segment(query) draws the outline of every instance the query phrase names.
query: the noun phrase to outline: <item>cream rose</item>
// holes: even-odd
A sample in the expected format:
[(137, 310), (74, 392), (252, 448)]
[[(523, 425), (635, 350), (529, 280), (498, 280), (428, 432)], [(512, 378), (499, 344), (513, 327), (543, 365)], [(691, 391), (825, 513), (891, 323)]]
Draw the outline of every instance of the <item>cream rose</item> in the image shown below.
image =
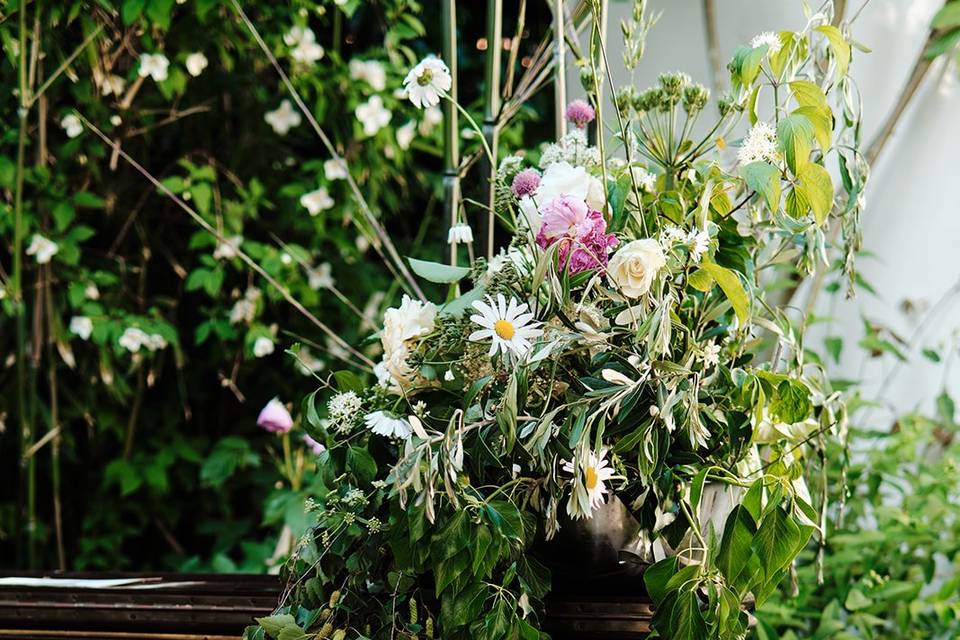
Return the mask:
[(637, 298), (647, 293), (659, 271), (666, 263), (665, 257), (659, 244), (656, 240), (648, 238), (632, 241), (623, 246), (610, 258), (607, 268), (608, 276), (612, 283), (618, 287), (620, 292), (631, 298)]

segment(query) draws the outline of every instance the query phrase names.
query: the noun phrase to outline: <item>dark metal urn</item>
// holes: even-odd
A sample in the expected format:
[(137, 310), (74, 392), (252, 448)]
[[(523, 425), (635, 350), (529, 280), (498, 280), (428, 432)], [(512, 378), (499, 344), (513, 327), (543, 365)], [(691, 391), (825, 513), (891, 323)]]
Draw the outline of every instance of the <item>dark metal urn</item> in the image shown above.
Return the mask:
[(543, 542), (535, 549), (535, 554), (552, 571), (552, 589), (547, 598), (547, 614), (545, 629), (554, 640), (633, 640), (647, 637), (653, 612), (652, 603), (647, 595), (642, 576), (648, 563), (640, 547), (639, 524), (617, 498), (613, 497), (588, 520), (563, 519), (559, 533), (551, 540)]

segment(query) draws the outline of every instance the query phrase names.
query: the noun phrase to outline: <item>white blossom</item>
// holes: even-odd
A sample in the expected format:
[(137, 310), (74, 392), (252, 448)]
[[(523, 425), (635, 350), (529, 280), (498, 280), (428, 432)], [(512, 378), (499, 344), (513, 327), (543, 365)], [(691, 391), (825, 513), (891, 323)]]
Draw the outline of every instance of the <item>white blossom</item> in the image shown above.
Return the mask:
[(448, 231), (448, 236), (447, 240), (448, 244), (468, 244), (473, 242), (474, 240), (472, 229), (467, 223), (458, 223), (450, 227)]
[(418, 108), (430, 107), (438, 104), (442, 95), (449, 91), (452, 85), (452, 77), (446, 64), (435, 56), (429, 56), (416, 65), (408, 74), (404, 81), (404, 87), (411, 102)]
[(126, 80), (121, 76), (114, 74), (109, 74), (101, 79), (100, 87), (101, 95), (106, 96), (114, 95), (118, 97), (124, 92), (126, 84)]
[(782, 47), (782, 43), (778, 34), (773, 32), (764, 32), (757, 35), (751, 40), (750, 45), (753, 48), (757, 48), (761, 46), (766, 45), (768, 48), (767, 54), (772, 56), (778, 53)]
[(327, 262), (323, 262), (318, 267), (308, 269), (308, 285), (311, 289), (316, 290), (332, 288), (335, 283), (332, 273), (331, 265)]
[(417, 124), (414, 120), (410, 120), (405, 124), (397, 129), (396, 132), (397, 143), (400, 148), (404, 150), (408, 150), (416, 136), (417, 128)]
[(120, 346), (132, 353), (138, 352), (147, 338), (147, 333), (136, 327), (128, 327), (119, 338), (118, 342)]
[(321, 212), (329, 209), (333, 207), (335, 203), (329, 194), (328, 190), (324, 187), (320, 187), (315, 190), (302, 195), (299, 201), (302, 206), (307, 209), (310, 216), (316, 216)]
[(93, 331), (93, 322), (89, 317), (83, 316), (75, 316), (71, 318), (69, 325), (69, 331), (83, 340), (88, 340)]
[(100, 292), (96, 284), (92, 282), (86, 285), (84, 292), (85, 297), (90, 300), (98, 300), (100, 297)]
[(426, 136), (430, 135), (434, 128), (442, 122), (443, 114), (442, 110), (435, 105), (424, 110), (421, 122), (418, 128), (421, 135)]
[(302, 120), (300, 113), (294, 109), (291, 103), (288, 99), (284, 99), (276, 110), (270, 111), (265, 114), (264, 119), (273, 129), (279, 135), (286, 135), (289, 130), (299, 125)]
[(342, 158), (333, 158), (325, 161), (324, 164), (324, 172), (325, 178), (329, 181), (333, 181), (347, 178), (349, 174), (347, 166), (345, 162)]
[(709, 249), (710, 235), (706, 230), (691, 230), (687, 237), (687, 241), (690, 245), (690, 256), (694, 263), (698, 263), (703, 255)]
[(349, 71), (351, 79), (365, 82), (376, 91), (383, 91), (386, 87), (386, 70), (384, 66), (381, 62), (374, 60), (367, 60), (351, 59), (349, 63)]
[(409, 439), (412, 432), (412, 427), (408, 421), (388, 412), (382, 411), (377, 411), (365, 416), (364, 420), (368, 428), (374, 433), (388, 437), (400, 439)]
[(355, 114), (357, 118), (362, 124), (365, 135), (372, 136), (389, 123), (392, 115), (391, 111), (385, 107), (382, 98), (378, 95), (374, 95), (368, 101), (357, 106), (355, 110)]
[(64, 130), (66, 134), (70, 138), (75, 138), (83, 132), (83, 125), (78, 115), (71, 113), (64, 116), (61, 120), (60, 125)]
[(50, 262), (52, 258), (59, 250), (59, 246), (54, 242), (39, 234), (34, 234), (29, 245), (26, 250), (26, 254), (34, 256), (37, 264), (46, 264)]
[(230, 259), (234, 258), (238, 255), (238, 251), (243, 241), (243, 237), (239, 235), (235, 235), (218, 242), (213, 254), (214, 259)]
[(156, 82), (162, 82), (166, 80), (168, 76), (169, 61), (166, 56), (161, 53), (151, 54), (145, 53), (140, 56), (138, 74), (141, 77), (150, 77)]
[(719, 355), (722, 348), (714, 341), (712, 341), (703, 346), (702, 351), (702, 359), (705, 366), (708, 367), (716, 366), (719, 362)]
[(772, 126), (766, 122), (758, 121), (751, 129), (743, 141), (738, 152), (738, 162), (743, 165), (758, 161), (765, 161), (776, 164), (778, 160), (776, 132)]
[(186, 58), (185, 65), (189, 74), (194, 77), (201, 75), (208, 65), (208, 58), (201, 52), (193, 52)]
[(267, 356), (273, 353), (275, 349), (275, 344), (271, 338), (265, 336), (261, 336), (255, 339), (253, 347), (253, 352), (255, 357), (260, 358)]
[(657, 176), (642, 167), (632, 167), (631, 172), (633, 179), (636, 183), (639, 189), (646, 192), (652, 192), (655, 188)]
[(297, 62), (308, 65), (312, 65), (317, 61), (322, 58), (324, 54), (324, 50), (322, 46), (316, 42), (316, 37), (313, 31), (309, 27), (301, 26), (294, 26), (283, 37), (285, 43), (291, 48), (290, 55)]

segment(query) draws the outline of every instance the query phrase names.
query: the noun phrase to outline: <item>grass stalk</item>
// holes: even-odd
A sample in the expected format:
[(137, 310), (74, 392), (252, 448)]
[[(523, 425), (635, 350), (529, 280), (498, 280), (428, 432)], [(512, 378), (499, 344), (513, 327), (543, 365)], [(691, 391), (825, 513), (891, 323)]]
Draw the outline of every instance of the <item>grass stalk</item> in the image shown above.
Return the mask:
[[(460, 194), (459, 165), (460, 160), (458, 114), (456, 106), (458, 98), (457, 70), (456, 5), (455, 0), (444, 0), (442, 8), (442, 55), (452, 77), (452, 85), (443, 103), (444, 119), (444, 175), (443, 179), (444, 191), (444, 216), (449, 228), (458, 222)], [(449, 244), (449, 264), (457, 265), (457, 244)]]

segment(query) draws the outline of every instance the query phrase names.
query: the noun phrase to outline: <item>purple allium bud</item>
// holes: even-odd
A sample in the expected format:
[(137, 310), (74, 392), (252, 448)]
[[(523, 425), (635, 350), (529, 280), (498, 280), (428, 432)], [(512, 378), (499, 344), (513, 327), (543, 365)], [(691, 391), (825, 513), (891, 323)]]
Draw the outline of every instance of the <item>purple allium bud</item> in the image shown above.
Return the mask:
[(579, 128), (583, 128), (587, 124), (595, 119), (595, 111), (593, 107), (585, 101), (580, 98), (569, 103), (566, 110), (566, 119)]
[(318, 456), (326, 451), (326, 447), (322, 444), (318, 442), (307, 434), (303, 434), (303, 440), (304, 444), (316, 455)]
[(281, 434), (289, 432), (293, 426), (293, 420), (290, 414), (283, 404), (275, 397), (263, 408), (258, 417), (257, 424), (264, 429), (271, 432)]
[(540, 183), (541, 177), (539, 173), (533, 169), (526, 169), (515, 175), (511, 186), (511, 190), (514, 196), (518, 198), (531, 194), (536, 191)]

